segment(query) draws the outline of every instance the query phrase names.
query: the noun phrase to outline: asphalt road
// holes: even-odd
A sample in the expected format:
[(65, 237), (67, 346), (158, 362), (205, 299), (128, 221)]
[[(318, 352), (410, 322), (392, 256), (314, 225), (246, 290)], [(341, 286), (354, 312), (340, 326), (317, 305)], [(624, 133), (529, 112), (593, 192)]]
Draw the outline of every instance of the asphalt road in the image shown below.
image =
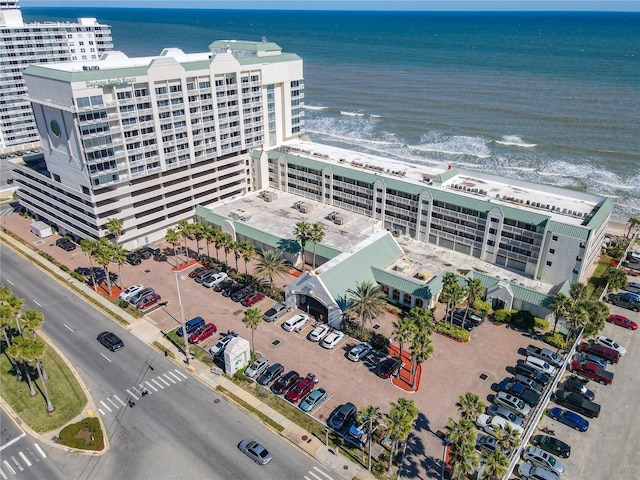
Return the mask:
[[(139, 478), (194, 478), (224, 479), (245, 478), (302, 479), (318, 464), (284, 440), (189, 375), (186, 371), (134, 337), (126, 330), (55, 282), (31, 264), (5, 247), (0, 252), (2, 271), (0, 281), (10, 287), (14, 293), (25, 299), (25, 308), (36, 308), (45, 315), (43, 330), (74, 365), (88, 387), (106, 426), (111, 448), (107, 455), (92, 457), (58, 451), (50, 457), (65, 478), (88, 479)], [(263, 443), (273, 454), (274, 460), (265, 467), (258, 466), (237, 450), (237, 444), (249, 436)], [(97, 334), (105, 330), (113, 331), (124, 340), (125, 347), (113, 354), (96, 341)], [(140, 397), (140, 384), (147, 388), (151, 394)], [(134, 407), (127, 406), (129, 400), (136, 402)]]

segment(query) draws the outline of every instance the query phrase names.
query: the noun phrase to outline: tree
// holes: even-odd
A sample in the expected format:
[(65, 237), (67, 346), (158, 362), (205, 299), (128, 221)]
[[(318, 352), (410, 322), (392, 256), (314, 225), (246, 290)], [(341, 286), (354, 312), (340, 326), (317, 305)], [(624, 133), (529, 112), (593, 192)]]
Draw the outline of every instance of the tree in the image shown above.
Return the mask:
[(431, 335), (427, 332), (421, 329), (413, 338), (411, 349), (412, 354), (411, 359), (411, 368), (412, 388), (416, 388), (418, 366), (428, 360), (433, 354), (434, 350), (434, 346), (431, 340)]
[(233, 251), (235, 259), (235, 266), (236, 272), (239, 272), (238, 262), (239, 258), (240, 260), (242, 247), (241, 242), (235, 241), (231, 243), (231, 250)]
[(379, 407), (372, 405), (368, 405), (368, 406), (360, 410), (358, 414), (358, 421), (363, 422), (368, 422), (368, 432), (369, 432), (367, 440), (368, 448), (368, 470), (371, 471), (372, 457), (372, 441), (374, 430), (374, 422), (377, 428), (378, 422), (382, 417)]
[(210, 257), (210, 251), (209, 249), (210, 245), (215, 239), (218, 233), (218, 231), (212, 224), (208, 224), (203, 227), (204, 232), (203, 233), (203, 237), (206, 243), (207, 249), (207, 257), (211, 258)]
[(193, 226), (185, 218), (178, 223), (177, 228), (177, 232), (184, 241), (184, 250), (186, 254), (186, 259), (185, 263), (189, 263), (190, 258), (187, 244), (187, 240), (190, 238), (193, 233)]
[(196, 248), (197, 250), (196, 259), (200, 259), (201, 256), (200, 253), (199, 241), (205, 238), (205, 227), (202, 223), (198, 222), (194, 222), (191, 226), (190, 236), (194, 238), (196, 242)]
[(573, 306), (573, 300), (569, 297), (568, 297), (563, 293), (558, 293), (551, 302), (550, 307), (554, 314), (554, 325), (553, 334), (556, 330), (559, 318), (566, 318), (572, 310)]
[(354, 289), (348, 288), (346, 292), (348, 299), (348, 306), (346, 313), (352, 314), (361, 320), (361, 329), (364, 330), (365, 321), (376, 319), (385, 313), (386, 305), (386, 296), (382, 291), (379, 285), (375, 285), (369, 281), (365, 281), (358, 283), (357, 281)]
[(225, 264), (227, 268), (227, 273), (229, 269), (228, 255), (232, 248), (233, 243), (234, 243), (233, 239), (229, 233), (222, 232), (216, 244), (216, 248), (222, 248), (225, 253)]
[(480, 279), (466, 278), (466, 285), (467, 305), (464, 316), (463, 325), (466, 321), (467, 317), (469, 311), (476, 301), (480, 300), (484, 297), (485, 289)]
[(399, 398), (396, 404), (392, 402), (390, 412), (387, 416), (389, 424), (389, 433), (392, 442), (390, 450), (390, 456), (388, 470), (390, 474), (393, 464), (393, 459), (397, 450), (398, 443), (406, 439), (411, 431), (413, 424), (419, 413), (419, 412), (413, 400), (408, 400), (403, 398)]
[(640, 218), (636, 217), (630, 217), (627, 222), (628, 228), (627, 232), (626, 233), (625, 238), (629, 238), (631, 236), (631, 232), (633, 228), (636, 228), (636, 232), (638, 227), (640, 227)]
[(579, 283), (573, 283), (570, 287), (569, 295), (573, 300), (575, 304), (587, 300), (588, 294), (588, 290), (586, 285)]
[(450, 417), (446, 427), (448, 431), (448, 437), (450, 444), (450, 462), (454, 474), (457, 473), (457, 478), (464, 474), (470, 474), (474, 472), (479, 463), (475, 450), (476, 430), (474, 424), (468, 420), (462, 418), (457, 423)]
[(465, 297), (466, 293), (466, 289), (460, 285), (458, 275), (451, 272), (446, 272), (443, 276), (442, 280), (443, 284), (442, 290), (439, 297), (439, 301), (446, 304), (446, 309), (445, 318), (450, 318), (451, 325), (453, 325), (453, 311), (462, 301)]
[(609, 286), (609, 291), (614, 292), (619, 290), (627, 284), (628, 280), (627, 275), (625, 271), (619, 268), (609, 268), (604, 277)]
[(494, 449), (491, 453), (483, 452), (482, 457), (484, 461), (485, 469), (483, 479), (492, 480), (501, 480), (506, 473), (509, 465), (509, 458), (505, 455), (501, 449)]
[(262, 315), (263, 317), (262, 311), (258, 308), (248, 308), (244, 313), (243, 320), (242, 320), (246, 327), (251, 329), (251, 339), (252, 351), (255, 352), (254, 343), (254, 334), (256, 329), (262, 324), (263, 320)]
[(27, 338), (27, 344), (25, 349), (23, 352), (23, 357), (29, 362), (35, 362), (38, 373), (38, 377), (42, 380), (42, 386), (43, 394), (45, 398), (48, 412), (52, 412), (54, 408), (51, 402), (43, 373), (42, 363), (42, 359), (46, 353), (47, 347), (46, 343), (37, 337)]
[(121, 235), (123, 231), (123, 220), (116, 218), (111, 218), (106, 222), (106, 227), (109, 232), (114, 238), (117, 245), (118, 240)]
[(29, 371), (28, 363), (27, 361), (29, 344), (28, 342), (29, 338), (24, 338), (19, 336), (14, 338), (11, 346), (7, 348), (7, 354), (14, 359), (17, 379), (19, 380), (22, 376), (18, 370), (19, 367), (23, 367), (24, 375), (27, 379), (29, 388), (30, 396), (32, 397), (37, 395)]
[(495, 435), (497, 443), (502, 449), (504, 451), (512, 450), (516, 448), (519, 444), (521, 435), (520, 430), (513, 427), (507, 423), (501, 428), (497, 430)]
[(93, 254), (95, 259), (98, 264), (102, 266), (104, 271), (108, 288), (109, 296), (112, 296), (112, 288), (111, 284), (110, 275), (108, 268), (109, 263), (112, 261), (113, 257), (114, 249), (114, 245), (108, 240), (104, 236), (97, 241), (96, 248)]
[(6, 298), (4, 303), (12, 309), (13, 317), (15, 320), (16, 327), (18, 331), (19, 335), (22, 335), (22, 331), (20, 319), (21, 314), (21, 310), (24, 304), (24, 299), (18, 297), (14, 294), (12, 294)]
[(273, 288), (273, 278), (287, 272), (287, 265), (280, 252), (273, 250), (266, 250), (258, 252), (258, 261), (255, 268), (256, 274), (261, 278), (269, 280), (270, 287)]
[(316, 247), (318, 243), (322, 242), (326, 233), (324, 225), (317, 222), (313, 224), (312, 223), (310, 231), (310, 236), (309, 240), (313, 242), (313, 260), (312, 265), (315, 270), (316, 263), (315, 265), (316, 257)]
[(0, 327), (2, 330), (6, 345), (9, 347), (11, 344), (9, 337), (9, 332), (10, 328), (15, 316), (13, 309), (8, 305), (0, 305)]
[(393, 328), (392, 337), (399, 345), (398, 359), (402, 360), (402, 351), (403, 345), (411, 342), (418, 330), (416, 325), (410, 317), (403, 317), (392, 323)]
[(301, 256), (302, 266), (301, 271), (305, 271), (306, 262), (305, 257), (305, 251), (307, 242), (311, 239), (312, 232), (311, 225), (306, 222), (302, 221), (296, 223), (294, 229), (294, 235), (296, 239), (299, 243), (301, 247)]
[(245, 265), (245, 275), (248, 276), (248, 263), (253, 257), (256, 253), (256, 249), (251, 243), (247, 241), (240, 242), (240, 254), (244, 261)]
[(580, 329), (586, 325), (589, 319), (588, 311), (582, 306), (574, 306), (568, 316), (566, 317), (568, 330), (569, 330), (568, 339), (573, 339)]
[(94, 253), (96, 248), (96, 243), (94, 240), (87, 238), (80, 240), (80, 246), (81, 250), (87, 257), (90, 266), (91, 278), (94, 289), (97, 293), (97, 286), (93, 264)]
[(170, 228), (166, 230), (165, 240), (171, 244), (174, 254), (174, 258), (177, 268), (178, 264), (178, 258), (176, 248), (176, 246), (179, 242), (179, 237), (180, 239), (179, 233), (174, 229)]
[(118, 274), (120, 282), (121, 289), (125, 289), (124, 285), (122, 273), (122, 266), (126, 261), (128, 253), (126, 249), (120, 244), (116, 244), (113, 249), (112, 261), (118, 264)]
[(585, 336), (590, 337), (598, 335), (604, 328), (606, 320), (609, 314), (609, 310), (606, 304), (601, 301), (587, 301), (583, 306), (584, 310), (587, 312), (588, 320), (585, 326), (584, 333)]
[(486, 407), (485, 403), (481, 400), (479, 396), (468, 391), (465, 395), (460, 395), (458, 398), (457, 406), (462, 418), (471, 422), (475, 422), (478, 416), (483, 413)]
[(418, 331), (425, 331), (430, 334), (432, 333), (434, 329), (433, 312), (429, 309), (422, 307), (415, 307), (411, 309), (406, 317), (413, 323), (414, 323)]
[(24, 326), (24, 329), (34, 334), (36, 330), (40, 329), (43, 323), (44, 319), (44, 315), (36, 309), (27, 309), (24, 313), (20, 319)]

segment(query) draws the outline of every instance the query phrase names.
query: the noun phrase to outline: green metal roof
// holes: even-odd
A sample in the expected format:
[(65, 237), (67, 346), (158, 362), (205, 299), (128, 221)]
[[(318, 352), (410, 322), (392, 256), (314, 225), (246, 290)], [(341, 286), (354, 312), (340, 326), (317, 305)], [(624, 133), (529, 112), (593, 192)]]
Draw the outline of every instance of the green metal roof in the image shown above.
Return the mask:
[[(510, 282), (505, 282), (515, 298), (529, 304), (541, 307), (548, 307), (553, 300), (553, 296), (548, 295), (520, 285)], [(500, 279), (475, 271), (470, 271), (467, 275), (481, 280), (482, 285), (486, 288), (489, 288), (495, 285), (501, 281)]]
[(587, 227), (593, 230), (597, 230), (609, 217), (614, 207), (613, 203), (610, 198), (606, 198), (605, 200), (598, 205), (598, 210), (588, 222)]
[(391, 287), (404, 293), (407, 293), (426, 300), (430, 300), (433, 296), (431, 288), (423, 282), (395, 274), (395, 273), (378, 268), (374, 267), (371, 268), (374, 278), (377, 283)]
[(547, 231), (556, 234), (585, 241), (588, 239), (590, 231), (588, 228), (580, 226), (566, 224), (551, 220), (547, 223)]
[(433, 182), (442, 183), (452, 178), (453, 178), (459, 174), (458, 170), (454, 168), (450, 168), (444, 172), (438, 175), (437, 175), (433, 178)]

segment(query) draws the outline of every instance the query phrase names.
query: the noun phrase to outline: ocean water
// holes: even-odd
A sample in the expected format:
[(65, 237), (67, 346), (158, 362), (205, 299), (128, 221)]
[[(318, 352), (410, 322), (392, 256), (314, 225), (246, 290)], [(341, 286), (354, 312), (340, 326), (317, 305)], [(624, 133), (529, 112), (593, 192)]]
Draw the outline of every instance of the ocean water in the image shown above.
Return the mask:
[(420, 163), (457, 165), (472, 169), (609, 196), (616, 202), (615, 219), (625, 222), (629, 216), (640, 216), (640, 13), (509, 13), (343, 12), (115, 9), (23, 8), (25, 21), (73, 20), (88, 16), (110, 25), (115, 47), (131, 56), (156, 55), (165, 47), (178, 47), (187, 52), (205, 52), (210, 43), (219, 39), (260, 39), (264, 37), (303, 57), (305, 64), (306, 131), (313, 140)]

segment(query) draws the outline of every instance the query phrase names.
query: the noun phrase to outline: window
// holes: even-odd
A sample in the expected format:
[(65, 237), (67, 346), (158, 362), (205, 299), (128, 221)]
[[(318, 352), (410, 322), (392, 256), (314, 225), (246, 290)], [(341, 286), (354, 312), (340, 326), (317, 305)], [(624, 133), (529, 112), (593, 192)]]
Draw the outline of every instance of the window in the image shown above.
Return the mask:
[(558, 240), (558, 236), (554, 235), (553, 237), (552, 235), (552, 240), (555, 241), (557, 241)]
[(551, 254), (555, 254), (555, 249), (550, 249), (549, 252)]
[(490, 234), (495, 235), (497, 232), (498, 231), (494, 228), (490, 228), (489, 231)]
[(577, 256), (576, 259), (576, 261), (582, 261), (583, 259), (583, 257), (581, 256)]
[(547, 261), (546, 264), (548, 266), (552, 266), (552, 262), (551, 261)]
[(495, 246), (495, 241), (491, 240), (488, 240), (487, 243), (488, 246)]
[(495, 218), (494, 219), (493, 217), (489, 220), (494, 223), (499, 223), (499, 219)]

